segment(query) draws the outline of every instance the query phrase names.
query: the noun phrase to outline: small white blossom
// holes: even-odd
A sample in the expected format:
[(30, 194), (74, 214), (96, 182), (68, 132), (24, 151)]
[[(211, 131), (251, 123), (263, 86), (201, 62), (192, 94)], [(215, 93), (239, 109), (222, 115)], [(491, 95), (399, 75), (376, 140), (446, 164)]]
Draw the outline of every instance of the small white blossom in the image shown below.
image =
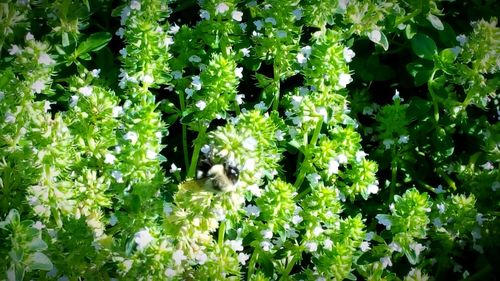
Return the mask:
[(368, 35), (368, 37), (371, 41), (376, 42), (380, 42), (381, 38), (382, 38), (382, 34), (381, 33), (379, 30), (375, 30), (371, 31)]
[(324, 240), (323, 243), (325, 249), (327, 250), (331, 250), (333, 246), (333, 241), (328, 238)]
[(147, 75), (143, 75), (141, 80), (142, 80), (143, 83), (148, 84), (148, 85), (153, 83), (154, 81), (154, 77), (152, 75), (146, 74)]
[(337, 174), (338, 172), (339, 165), (338, 161), (334, 159), (330, 159), (328, 163), (328, 172), (327, 172), (329, 176), (334, 175), (332, 174)]
[(493, 170), (494, 168), (494, 167), (491, 162), (487, 161), (489, 162), (484, 163), (486, 164), (481, 165), (482, 168), (486, 170)]
[(262, 188), (261, 190), (257, 184), (252, 184), (247, 187), (247, 189), (252, 195), (257, 197), (261, 197), (262, 193)]
[(427, 248), (423, 245), (419, 243), (414, 242), (409, 245), (410, 248), (413, 249), (417, 257), (418, 256), (419, 256), (422, 251), (426, 249)]
[(75, 95), (73, 95), (72, 97), (71, 95), (70, 104), (69, 103), (70, 107), (75, 107), (77, 105), (79, 98), (79, 96)]
[(120, 53), (122, 57), (126, 57), (128, 53), (127, 54), (127, 49), (125, 48), (123, 48), (119, 50), (119, 55)]
[(243, 265), (245, 265), (246, 261), (249, 259), (250, 255), (243, 253), (239, 253), (238, 256), (238, 258), (237, 258), (240, 264), (241, 263)]
[(300, 9), (294, 9), (296, 10), (292, 11), (293, 16), (294, 14), (295, 20), (300, 20), (302, 18), (303, 14), (302, 10)]
[(95, 78), (99, 77), (101, 70), (99, 69), (94, 69), (91, 71), (91, 75)]
[(156, 159), (157, 155), (157, 154), (154, 150), (150, 149), (149, 148), (146, 152), (146, 158), (151, 160)]
[(338, 4), (338, 8), (343, 11), (345, 11), (347, 7), (348, 3), (349, 5), (350, 0), (339, 0)]
[(42, 53), (39, 55), (38, 62), (39, 64), (50, 65), (54, 64), (56, 62), (46, 53)]
[(409, 136), (407, 135), (403, 135), (402, 137), (401, 135), (398, 141), (398, 143), (403, 144), (404, 142), (404, 144), (408, 143), (409, 139)]
[(197, 262), (199, 265), (203, 265), (208, 259), (208, 257), (205, 253), (200, 251), (200, 252), (195, 253), (195, 256), (194, 257)]
[(17, 55), (22, 53), (22, 49), (20, 48), (19, 47), (19, 46), (15, 44), (14, 43), (8, 51), (10, 55)]
[(268, 230), (262, 230), (261, 233), (263, 236), (263, 238), (267, 239), (271, 239), (273, 236), (273, 232), (271, 230), (267, 229)]
[(387, 230), (391, 230), (390, 229), (392, 225), (392, 222), (389, 217), (389, 216), (381, 214), (376, 215), (376, 217), (378, 221), (380, 225), (381, 224), (385, 226)]
[(383, 143), (385, 147), (385, 149), (390, 149), (390, 147), (394, 144), (394, 140), (390, 139), (385, 139), (384, 138)]
[(240, 239), (236, 240), (230, 240), (226, 241), (226, 245), (227, 244), (236, 252), (238, 252), (243, 251), (244, 247), (243, 249), (242, 240)]
[(275, 18), (271, 17), (269, 17), (265, 19), (266, 24), (267, 23), (271, 23), (272, 25), (276, 25), (277, 22), (276, 22)]
[(339, 79), (338, 84), (343, 88), (345, 88), (347, 85), (348, 84), (352, 82), (353, 80), (350, 74), (347, 74), (343, 73), (339, 75)]
[(180, 29), (180, 27), (175, 23), (172, 25), (171, 25), (168, 31), (168, 33), (172, 34), (176, 34)]
[(393, 265), (392, 264), (391, 260), (389, 256), (384, 257), (380, 258), (380, 262), (381, 262), (384, 269), (389, 266), (389, 267)]
[(313, 185), (318, 184), (321, 179), (321, 176), (320, 175), (316, 173), (313, 173), (306, 176), (306, 177), (311, 184)]
[(205, 109), (206, 107), (206, 102), (202, 100), (201, 100), (197, 102), (196, 103), (196, 107), (201, 111)]
[(343, 52), (343, 56), (346, 62), (349, 63), (351, 62), (353, 57), (355, 56), (355, 52), (352, 50), (346, 47), (347, 48), (344, 48)]
[(106, 153), (105, 156), (104, 163), (108, 164), (112, 164), (116, 161), (116, 157), (112, 154), (110, 153)]
[(242, 94), (237, 94), (235, 98), (237, 104), (239, 105), (243, 104), (243, 98), (246, 97)]
[(265, 111), (263, 110), (267, 110), (267, 108), (266, 104), (262, 101), (260, 101), (260, 102), (254, 105), (254, 109)]
[(324, 231), (321, 226), (316, 226), (313, 230), (313, 234), (314, 236), (318, 236), (322, 234)]
[(280, 38), (286, 38), (287, 36), (287, 32), (283, 30), (278, 30), (277, 33), (277, 37)]
[(169, 171), (171, 173), (176, 173), (181, 171), (181, 168), (177, 167), (174, 162), (173, 164), (172, 162), (171, 167)]
[(126, 133), (124, 137), (125, 140), (129, 140), (133, 146), (136, 143), (138, 139), (138, 134), (132, 131), (131, 131), (127, 133)]
[(242, 31), (246, 31), (247, 25), (247, 23), (240, 23), (239, 25)]
[(223, 14), (229, 10), (229, 6), (227, 4), (222, 2), (223, 3), (220, 3), (216, 6), (215, 11), (216, 16), (218, 14)]
[(392, 100), (400, 99), (398, 100), (403, 101), (404, 101), (404, 99), (400, 97), (400, 94), (398, 90), (396, 88), (395, 93), (392, 98)]
[(456, 35), (456, 40), (459, 42), (460, 46), (464, 46), (468, 41), (468, 39), (466, 35), (462, 34), (461, 34), (457, 36)]
[(177, 250), (173, 253), (172, 258), (173, 259), (175, 264), (178, 265), (179, 265), (183, 262), (182, 261), (187, 259), (187, 257), (185, 256), (183, 251), (179, 249), (180, 250)]
[(441, 203), (437, 204), (436, 206), (440, 214), (443, 214), (445, 212), (446, 208), (445, 204)]
[(356, 154), (356, 161), (358, 162), (362, 162), (360, 161), (366, 157), (364, 156), (368, 156), (366, 155), (368, 154), (363, 151), (357, 151)]
[(114, 108), (113, 106), (112, 113), (112, 117), (116, 118), (123, 114), (123, 110), (122, 106), (115, 106)]
[(242, 75), (243, 69), (243, 67), (237, 67), (235, 70), (235, 76), (239, 78), (243, 78), (243, 73)]
[(31, 85), (31, 89), (36, 93), (41, 93), (45, 88), (45, 82), (42, 80), (37, 80)]
[(123, 27), (119, 27), (117, 31), (115, 32), (115, 36), (116, 35), (120, 38), (122, 39), (125, 33), (125, 29)]
[(175, 277), (177, 273), (176, 272), (176, 271), (171, 268), (167, 268), (164, 273), (166, 277)]
[(307, 242), (305, 245), (307, 251), (312, 252), (316, 252), (318, 247), (317, 243), (315, 242)]
[(45, 226), (41, 221), (37, 221), (31, 226), (34, 228), (38, 230), (43, 230), (41, 229), (45, 228)]
[(236, 21), (241, 22), (242, 20), (243, 13), (240, 11), (233, 11), (231, 14), (232, 19)]
[(141, 8), (141, 4), (140, 2), (136, 0), (132, 0), (130, 5), (130, 9), (135, 10), (140, 10)]
[(16, 122), (16, 116), (10, 112), (6, 112), (5, 117), (5, 123), (10, 123), (12, 124)]
[(25, 37), (26, 42), (27, 41), (30, 41), (35, 39), (32, 33), (30, 32), (28, 32)]
[(91, 96), (93, 93), (93, 91), (92, 86), (85, 86), (80, 88), (79, 88), (78, 92), (84, 96), (87, 97)]
[(364, 252), (368, 251), (370, 248), (370, 243), (366, 241), (363, 241), (360, 246), (361, 251)]
[(119, 183), (123, 183), (123, 174), (119, 171), (115, 170), (111, 172), (111, 176)]
[(247, 205), (244, 209), (246, 212), (247, 216), (253, 216), (258, 217), (260, 214), (260, 208), (254, 205)]
[(378, 186), (374, 184), (369, 184), (371, 185), (368, 185), (367, 189), (367, 193), (370, 194), (377, 194), (379, 190), (379, 187)]
[(253, 22), (255, 26), (257, 31), (260, 31), (264, 25), (262, 21), (261, 20), (257, 20)]
[(191, 84), (195, 90), (200, 90), (202, 86), (202, 83), (199, 76), (194, 76), (191, 78), (192, 80)]
[(481, 227), (483, 224), (484, 220), (483, 215), (482, 213), (478, 213), (477, 215), (476, 213), (476, 221)]
[(206, 144), (201, 148), (201, 152), (205, 154), (209, 153), (211, 150), (211, 149), (210, 145)]
[(437, 185), (439, 186), (435, 189), (435, 193), (438, 194), (444, 193), (447, 192), (443, 189), (442, 185)]
[(200, 15), (201, 19), (208, 20), (210, 19), (210, 13), (206, 10), (202, 10), (204, 9), (200, 10)]
[(118, 223), (118, 219), (115, 214), (111, 214), (109, 221), (109, 224), (112, 226), (116, 225)]
[(249, 48), (242, 48), (240, 51), (242, 52), (244, 57), (249, 57), (250, 53), (250, 52)]
[(277, 141), (283, 141), (284, 139), (284, 135), (285, 135), (281, 130), (277, 130), (275, 133), (275, 137)]
[(164, 202), (163, 207), (163, 214), (164, 212), (165, 216), (169, 216), (172, 212), (173, 211), (172, 204), (167, 202)]
[(443, 224), (442, 223), (440, 219), (441, 218), (435, 218), (433, 221), (434, 226), (438, 228), (442, 227)]
[(248, 150), (253, 151), (256, 149), (257, 145), (258, 144), (256, 139), (253, 137), (247, 137), (247, 138), (243, 140), (242, 145), (244, 148)]
[(264, 241), (260, 243), (260, 245), (264, 251), (269, 251), (273, 246), (273, 244), (268, 241)]
[(134, 240), (137, 245), (137, 249), (140, 251), (143, 251), (154, 239), (151, 235), (147, 229), (143, 229), (135, 234), (134, 236)]

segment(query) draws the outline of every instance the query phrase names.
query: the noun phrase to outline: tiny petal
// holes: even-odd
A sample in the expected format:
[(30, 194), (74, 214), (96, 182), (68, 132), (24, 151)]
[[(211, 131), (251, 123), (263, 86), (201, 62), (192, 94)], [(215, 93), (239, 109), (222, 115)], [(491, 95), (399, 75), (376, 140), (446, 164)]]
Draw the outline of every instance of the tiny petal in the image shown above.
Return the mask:
[(351, 62), (353, 57), (355, 56), (355, 52), (352, 50), (348, 48), (344, 48), (343, 52), (343, 56), (345, 60), (347, 63)]
[(206, 102), (202, 100), (201, 100), (197, 102), (196, 103), (196, 107), (200, 110), (204, 110), (206, 107)]
[(216, 6), (215, 11), (216, 16), (218, 14), (223, 14), (227, 11), (229, 10), (229, 6), (225, 3), (220, 3)]
[(243, 13), (240, 11), (233, 11), (231, 14), (233, 20), (240, 22), (242, 21), (242, 17)]
[(105, 156), (105, 158), (104, 163), (109, 164), (113, 164), (115, 162), (116, 158), (113, 154), (109, 153), (108, 152)]
[(138, 137), (137, 133), (131, 131), (127, 133), (124, 137), (125, 140), (129, 140), (133, 146), (137, 141), (138, 139)]
[(338, 84), (343, 88), (344, 88), (354, 79), (352, 79), (350, 74), (347, 74), (343, 73), (339, 75), (339, 79)]
[(147, 229), (145, 229), (138, 232), (134, 235), (134, 241), (135, 241), (137, 245), (137, 249), (140, 251), (144, 250), (154, 239), (151, 235)]
[(93, 92), (92, 86), (86, 86), (79, 88), (78, 92), (84, 96), (87, 97), (91, 96)]
[(242, 263), (240, 264), (245, 265), (246, 261), (249, 259), (250, 255), (243, 253), (239, 253), (238, 255), (238, 259), (239, 263)]

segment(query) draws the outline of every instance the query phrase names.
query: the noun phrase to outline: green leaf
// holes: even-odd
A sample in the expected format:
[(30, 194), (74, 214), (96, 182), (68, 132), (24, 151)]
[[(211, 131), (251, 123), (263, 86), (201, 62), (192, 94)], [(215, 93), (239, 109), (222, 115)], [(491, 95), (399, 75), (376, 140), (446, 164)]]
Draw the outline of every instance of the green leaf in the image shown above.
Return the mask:
[(444, 30), (444, 28), (443, 24), (440, 19), (436, 16), (432, 14), (430, 14), (427, 16), (427, 20), (431, 23), (434, 28), (441, 31), (442, 30)]
[(30, 256), (27, 261), (27, 267), (28, 267), (32, 270), (43, 270), (48, 271), (52, 270), (53, 266), (53, 265), (49, 258), (44, 254), (40, 252), (36, 252), (31, 255)]
[(438, 33), (440, 41), (446, 46), (451, 46), (449, 47), (455, 46), (457, 45), (456, 34), (456, 33), (450, 25), (446, 23), (444, 23), (444, 29)]
[(452, 48), (448, 48), (443, 50), (442, 50), (439, 55), (439, 59), (437, 62), (438, 67), (446, 73), (452, 75), (456, 73), (456, 69), (454, 65), (454, 63), (458, 55), (458, 53)]
[(373, 42), (378, 45), (380, 45), (386, 52), (388, 49), (389, 45), (388, 40), (384, 33), (378, 30), (374, 30), (368, 34), (368, 38)]
[(411, 39), (415, 36), (416, 32), (413, 25), (409, 24), (407, 24), (405, 30), (405, 35), (407, 39)]
[(75, 52), (77, 57), (81, 56), (83, 54), (90, 52), (94, 52), (99, 50), (106, 46), (110, 40), (111, 40), (112, 36), (109, 32), (98, 32), (91, 35), (83, 42), (79, 45)]
[(11, 209), (5, 220), (7, 222), (11, 224), (12, 224), (16, 225), (20, 223), (20, 217), (19, 212), (15, 209)]
[(26, 245), (27, 249), (31, 251), (39, 251), (47, 249), (47, 244), (40, 238), (34, 238), (33, 240)]
[(23, 249), (11, 249), (13, 250), (9, 251), (9, 255), (13, 262), (18, 263), (23, 260), (24, 253)]
[(63, 32), (62, 35), (62, 45), (63, 47), (67, 47), (70, 44), (69, 41), (68, 33), (67, 32)]
[(428, 36), (424, 34), (416, 34), (411, 40), (411, 45), (414, 52), (418, 57), (429, 60), (433, 60), (433, 56), (438, 53), (437, 52), (437, 47), (433, 39)]
[(432, 74), (433, 68), (433, 64), (427, 61), (422, 60), (418, 60), (410, 63), (406, 66), (407, 70), (412, 77), (414, 78), (414, 82), (416, 86), (420, 86), (428, 82), (429, 79)]
[(356, 264), (359, 265), (366, 265), (375, 262), (379, 261), (381, 259), (378, 257), (374, 256), (372, 252), (370, 251), (368, 251), (364, 253), (357, 259)]

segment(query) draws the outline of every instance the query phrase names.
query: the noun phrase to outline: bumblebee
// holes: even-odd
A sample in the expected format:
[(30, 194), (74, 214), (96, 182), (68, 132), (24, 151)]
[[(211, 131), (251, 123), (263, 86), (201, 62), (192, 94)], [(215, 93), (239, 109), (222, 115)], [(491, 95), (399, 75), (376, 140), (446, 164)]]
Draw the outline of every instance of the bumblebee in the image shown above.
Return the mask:
[(230, 192), (235, 190), (239, 177), (239, 170), (236, 165), (225, 162), (221, 164), (214, 164), (208, 159), (204, 159), (200, 161), (198, 173), (198, 178), (195, 180), (191, 180), (181, 183), (180, 187), (190, 190), (197, 191), (205, 191), (217, 193), (222, 192)]

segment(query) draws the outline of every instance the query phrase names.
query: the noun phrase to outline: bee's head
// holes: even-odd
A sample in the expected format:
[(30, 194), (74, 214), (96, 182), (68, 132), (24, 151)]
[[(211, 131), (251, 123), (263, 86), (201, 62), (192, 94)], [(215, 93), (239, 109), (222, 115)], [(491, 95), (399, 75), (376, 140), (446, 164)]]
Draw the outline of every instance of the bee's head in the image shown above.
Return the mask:
[(237, 165), (225, 163), (224, 166), (225, 172), (228, 177), (233, 183), (233, 184), (237, 182), (239, 178), (239, 169), (235, 166)]

